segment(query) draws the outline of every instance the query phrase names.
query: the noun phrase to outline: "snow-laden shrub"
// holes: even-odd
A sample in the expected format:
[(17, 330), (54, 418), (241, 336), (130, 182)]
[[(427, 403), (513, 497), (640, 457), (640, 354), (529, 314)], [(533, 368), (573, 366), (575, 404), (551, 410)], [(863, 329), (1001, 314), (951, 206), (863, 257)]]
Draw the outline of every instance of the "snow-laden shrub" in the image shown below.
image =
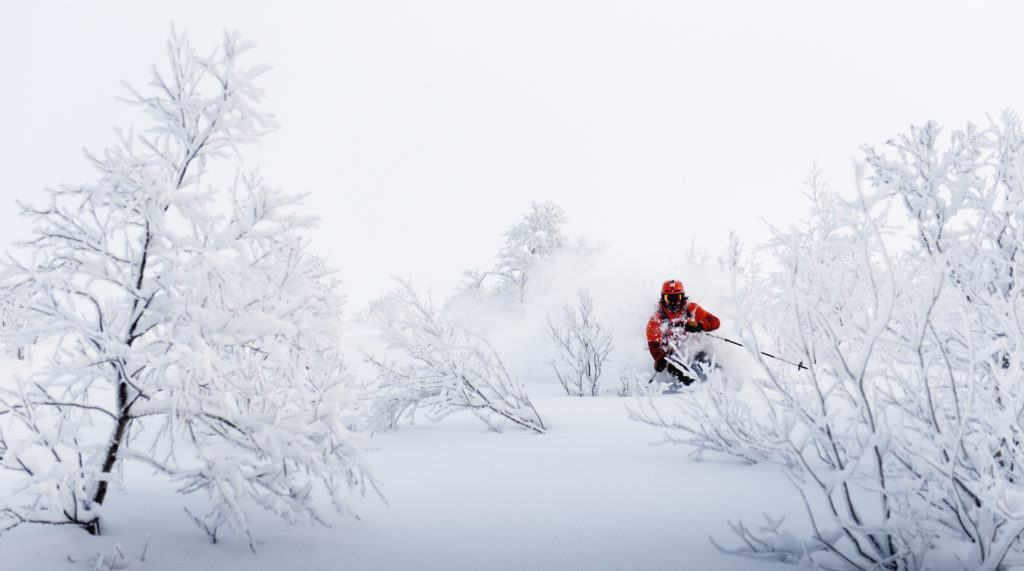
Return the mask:
[(577, 304), (563, 306), (561, 319), (557, 321), (548, 316), (548, 335), (558, 348), (558, 354), (550, 362), (562, 387), (569, 396), (597, 396), (603, 366), (611, 350), (611, 333), (602, 327), (596, 318), (593, 308), (593, 299), (588, 290), (580, 289), (577, 293)]
[(638, 370), (636, 366), (628, 366), (621, 369), (619, 373), (620, 386), (617, 392), (617, 396), (644, 396), (661, 393), (665, 388), (661, 382), (655, 382), (655, 375), (651, 372)]
[(447, 319), (427, 301), (420, 301), (410, 283), (402, 281), (400, 289), (389, 293), (372, 304), (368, 314), (380, 331), (383, 339), (397, 356), (367, 356), (379, 373), (380, 384), (374, 407), (374, 417), (378, 419), (382, 428), (394, 428), (402, 418), (414, 419), (415, 413), (422, 411), (431, 421), (437, 421), (459, 410), (469, 410), (496, 432), (510, 424), (541, 433), (545, 432), (544, 424), (521, 384), (513, 382), (498, 355), (482, 335)]
[(311, 221), (295, 214), (300, 201), (267, 186), (255, 175), (238, 174), (233, 185), (219, 186), (208, 167), (215, 163), (240, 168), (239, 150), (274, 126), (271, 118), (254, 107), (263, 96), (254, 82), (263, 69), (243, 67), (238, 59), (248, 46), (231, 34), (209, 58), (198, 55), (184, 36), (173, 35), (169, 43), (170, 71), (165, 74), (154, 69), (149, 95), (132, 90), (133, 101), (153, 123), (142, 135), (123, 134), (120, 144), (90, 158), (100, 175), (93, 183), (50, 191), (49, 205), (24, 209), (35, 225), (23, 260), (6, 264), (2, 291), (27, 325), (15, 334), (50, 350), (46, 363), (35, 363), (32, 373), (0, 391), (0, 467), (21, 474), (13, 494), (2, 498), (0, 528), (26, 523), (73, 524), (99, 534), (105, 495), (119, 484), (125, 461), (140, 462), (176, 484), (182, 493), (204, 493), (210, 500), (208, 513), (195, 517), (213, 538), (220, 527), (249, 535), (247, 510), (257, 505), (290, 521), (320, 521), (318, 493), (324, 494), (339, 512), (346, 513), (344, 493), (370, 481), (353, 430), (363, 421), (335, 344), (340, 298), (325, 262), (307, 251), (302, 234)]
[(535, 273), (541, 266), (561, 254), (572, 252), (582, 254), (590, 254), (591, 248), (583, 240), (566, 237), (563, 227), (567, 220), (564, 210), (553, 202), (531, 203), (531, 210), (520, 217), (504, 234), (503, 244), (497, 255), (497, 262), (491, 270), (483, 271), (471, 270), (464, 272), (463, 282), (449, 303), (456, 305), (468, 303), (510, 308), (518, 308), (525, 300), (527, 287)]
[[(743, 541), (737, 552), (829, 567), (905, 569), (937, 568), (996, 569), (1024, 562), (1024, 487), (1022, 421), (1024, 417), (1024, 334), (1021, 249), (1024, 245), (1024, 137), (1018, 117), (1006, 113), (999, 124), (953, 132), (947, 145), (940, 144), (940, 129), (932, 123), (888, 142), (888, 152), (866, 148), (872, 189), (846, 202), (814, 177), (811, 182), (812, 216), (804, 226), (778, 232), (766, 246), (776, 269), (764, 276), (759, 288), (748, 288), (744, 340), (754, 357), (759, 357), (758, 339), (775, 339), (780, 353), (811, 366), (806, 372), (766, 360), (758, 376), (721, 394), (709, 392), (698, 406), (680, 408), (675, 416), (645, 414), (645, 420), (676, 429), (679, 438), (705, 450), (721, 451), (755, 461), (777, 461), (804, 496), (812, 534), (798, 540), (779, 522), (759, 530), (740, 523), (733, 527)], [(899, 206), (909, 215), (910, 236), (901, 230)]]

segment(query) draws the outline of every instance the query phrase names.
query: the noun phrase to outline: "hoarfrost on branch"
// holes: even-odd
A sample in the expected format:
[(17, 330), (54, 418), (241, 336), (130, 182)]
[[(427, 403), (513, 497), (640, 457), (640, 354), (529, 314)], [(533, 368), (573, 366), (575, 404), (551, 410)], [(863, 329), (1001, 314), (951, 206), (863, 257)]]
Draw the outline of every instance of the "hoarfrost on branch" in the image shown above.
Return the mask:
[(482, 335), (447, 318), (428, 302), (421, 301), (409, 282), (401, 282), (401, 288), (378, 300), (370, 311), (388, 347), (398, 353), (396, 358), (368, 356), (368, 360), (375, 365), (382, 382), (375, 408), (375, 416), (384, 428), (394, 428), (403, 417), (413, 418), (416, 411), (422, 411), (432, 420), (436, 421), (458, 410), (469, 410), (497, 432), (510, 423), (542, 434), (545, 430), (543, 422), (522, 386), (510, 378), (498, 355)]
[[(760, 340), (773, 339), (779, 352), (811, 365), (807, 372), (762, 361), (762, 373), (750, 381), (708, 387), (671, 417), (650, 407), (636, 416), (671, 429), (677, 439), (696, 445), (698, 451), (721, 451), (757, 462), (778, 462), (805, 498), (811, 534), (799, 542), (779, 524), (757, 530), (738, 522), (734, 527), (741, 541), (735, 552), (823, 566), (866, 569), (913, 569), (958, 566), (968, 569), (995, 569), (1024, 564), (1024, 514), (1018, 500), (1024, 490), (1024, 319), (1024, 256), (1024, 135), (1019, 118), (1008, 112), (985, 129), (971, 125), (942, 139), (942, 130), (932, 122), (889, 141), (883, 150), (865, 146), (870, 187), (848, 201), (831, 192), (816, 171), (809, 181), (812, 214), (805, 226), (777, 232), (767, 246), (778, 268), (762, 278), (761, 287), (747, 289), (744, 342), (757, 358)], [(911, 236), (890, 222), (902, 207), (910, 219)]]
[(37, 338), (35, 356), (52, 349), (52, 359), (0, 393), (0, 453), (3, 468), (21, 473), (23, 482), (0, 509), (2, 528), (25, 523), (73, 524), (99, 534), (104, 499), (121, 481), (125, 461), (143, 462), (176, 483), (182, 493), (202, 492), (209, 497), (209, 512), (194, 516), (214, 540), (220, 527), (248, 536), (247, 508), (255, 504), (290, 521), (322, 521), (313, 493), (320, 489), (341, 513), (348, 513), (344, 492), (373, 482), (359, 452), (360, 411), (334, 340), (340, 301), (331, 270), (307, 249), (302, 235), (312, 220), (296, 214), (301, 200), (267, 186), (256, 173), (242, 172), (240, 150), (274, 128), (274, 119), (256, 108), (263, 96), (255, 81), (266, 68), (241, 66), (239, 58), (250, 46), (231, 33), (208, 57), (197, 53), (185, 35), (171, 34), (168, 72), (154, 71), (146, 91), (131, 90), (130, 102), (145, 114), (153, 126), (139, 134), (122, 132), (118, 145), (88, 156), (100, 175), (93, 183), (51, 190), (49, 205), (23, 210), (34, 223), (34, 237), (25, 244), (26, 255), (8, 262), (3, 275), (4, 300), (24, 325), (10, 333), (18, 343)]

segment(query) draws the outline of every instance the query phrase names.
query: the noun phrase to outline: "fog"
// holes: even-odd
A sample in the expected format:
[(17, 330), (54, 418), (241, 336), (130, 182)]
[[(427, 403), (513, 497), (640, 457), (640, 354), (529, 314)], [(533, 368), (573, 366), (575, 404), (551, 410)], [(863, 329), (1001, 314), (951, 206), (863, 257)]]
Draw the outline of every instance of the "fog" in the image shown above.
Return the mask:
[(81, 149), (101, 150), (114, 142), (113, 125), (146, 127), (137, 112), (116, 99), (127, 94), (121, 82), (144, 85), (152, 64), (163, 65), (170, 26), (189, 32), (200, 51), (212, 50), (224, 29), (236, 30), (257, 44), (247, 63), (267, 63), (265, 108), (276, 115), (282, 128), (245, 155), (273, 186), (308, 195), (307, 206), (323, 219), (312, 244), (338, 267), (353, 310), (392, 286), (391, 276), (410, 278), (444, 294), (467, 268), (490, 267), (504, 231), (535, 201), (555, 201), (570, 217), (567, 231), (604, 244), (605, 263), (623, 273), (650, 268), (652, 275), (669, 276), (681, 271), (682, 251), (694, 242), (715, 252), (724, 248), (731, 229), (750, 245), (766, 237), (768, 224), (787, 226), (805, 212), (801, 183), (815, 163), (838, 190), (853, 189), (853, 165), (862, 144), (879, 144), (916, 124), (935, 119), (951, 130), (1021, 105), (1021, 80), (1014, 63), (1024, 44), (1015, 26), (1024, 19), (1024, 6), (1014, 2), (796, 2), (429, 2), (202, 2), (187, 0), (157, 5), (107, 0), (89, 3), (15, 2), (0, 25), (0, 121), (3, 180), (2, 241), (26, 237), (13, 200), (40, 202), (43, 188), (93, 179)]

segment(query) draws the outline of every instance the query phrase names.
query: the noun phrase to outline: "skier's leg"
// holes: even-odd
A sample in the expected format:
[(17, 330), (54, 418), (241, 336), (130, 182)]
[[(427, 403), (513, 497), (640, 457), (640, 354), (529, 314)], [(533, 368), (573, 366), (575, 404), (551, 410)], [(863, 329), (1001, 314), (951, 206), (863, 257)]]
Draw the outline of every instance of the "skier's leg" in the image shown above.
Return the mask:
[(700, 351), (693, 357), (693, 370), (699, 377), (702, 382), (707, 382), (709, 374), (713, 366), (712, 360), (706, 351)]
[(672, 375), (680, 382), (684, 385), (690, 385), (694, 380), (682, 371), (673, 365), (669, 364), (666, 370)]

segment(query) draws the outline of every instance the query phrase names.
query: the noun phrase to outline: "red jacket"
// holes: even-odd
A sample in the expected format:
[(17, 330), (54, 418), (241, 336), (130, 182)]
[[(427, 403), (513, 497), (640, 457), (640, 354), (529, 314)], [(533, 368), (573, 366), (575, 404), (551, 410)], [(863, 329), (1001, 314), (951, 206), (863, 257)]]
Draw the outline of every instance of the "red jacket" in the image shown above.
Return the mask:
[(686, 334), (684, 327), (688, 321), (696, 322), (702, 326), (703, 331), (711, 331), (720, 327), (720, 320), (694, 302), (687, 302), (686, 306), (678, 312), (672, 313), (660, 302), (658, 308), (647, 324), (647, 337), (650, 353), (656, 361), (667, 354), (673, 345), (682, 339)]

